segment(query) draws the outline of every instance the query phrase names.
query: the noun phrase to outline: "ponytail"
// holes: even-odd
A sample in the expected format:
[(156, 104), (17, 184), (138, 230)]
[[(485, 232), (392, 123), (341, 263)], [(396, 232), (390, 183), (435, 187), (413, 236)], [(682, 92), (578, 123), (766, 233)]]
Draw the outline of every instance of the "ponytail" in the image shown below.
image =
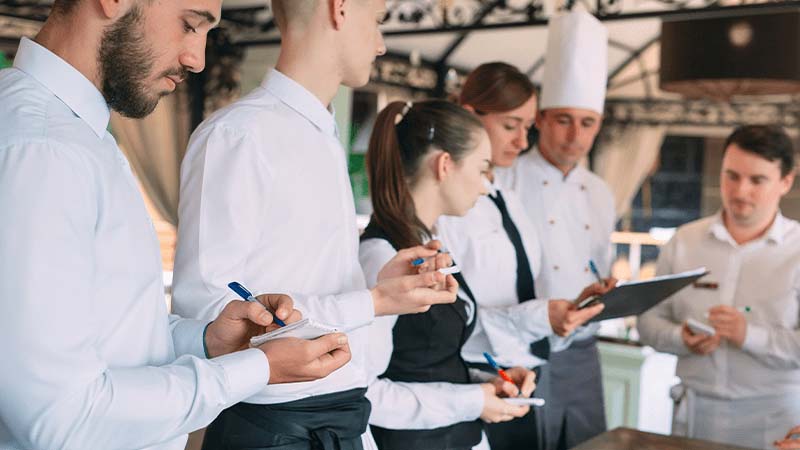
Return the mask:
[(416, 216), (416, 210), (406, 178), (401, 150), (396, 128), (398, 118), (408, 112), (406, 103), (397, 101), (389, 104), (377, 117), (370, 140), (366, 161), (370, 193), (374, 211), (373, 218), (379, 226), (383, 228), (398, 248), (406, 248), (421, 244), (422, 238), (431, 234)]
[(432, 234), (417, 216), (411, 190), (424, 157), (434, 148), (448, 152), (456, 163), (477, 146), (476, 131), (482, 129), (482, 123), (472, 114), (455, 104), (441, 100), (430, 100), (414, 103), (392, 102), (379, 113), (374, 126), (366, 156), (366, 164), (373, 209), (373, 220), (385, 231), (396, 247), (405, 248), (420, 245), (424, 239)]

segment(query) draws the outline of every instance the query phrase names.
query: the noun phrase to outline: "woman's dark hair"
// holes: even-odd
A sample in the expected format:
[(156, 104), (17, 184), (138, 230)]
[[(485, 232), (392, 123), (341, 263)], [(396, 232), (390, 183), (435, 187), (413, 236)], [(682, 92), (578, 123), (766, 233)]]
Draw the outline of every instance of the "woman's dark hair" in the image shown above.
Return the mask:
[(779, 160), (781, 169), (781, 176), (785, 177), (795, 169), (795, 151), (792, 141), (781, 127), (769, 125), (745, 125), (737, 128), (726, 140), (723, 151), (727, 151), (728, 147), (733, 144), (747, 152), (755, 154), (771, 162)]
[(442, 100), (428, 100), (411, 104), (403, 102), (392, 102), (379, 113), (371, 136), (366, 158), (370, 192), (374, 211), (372, 219), (386, 232), (397, 248), (404, 248), (420, 245), (425, 237), (430, 237), (430, 230), (418, 219), (410, 188), (416, 180), (422, 161), (433, 148), (448, 152), (454, 161), (459, 162), (477, 146), (479, 137), (478, 130), (482, 129), (482, 123), (474, 115), (458, 105)]
[(475, 109), (479, 114), (507, 112), (515, 109), (521, 106), (536, 94), (536, 88), (529, 78), (515, 67), (506, 63), (496, 62), (481, 64), (469, 74), (462, 88), (459, 98), (460, 105), (468, 105)]

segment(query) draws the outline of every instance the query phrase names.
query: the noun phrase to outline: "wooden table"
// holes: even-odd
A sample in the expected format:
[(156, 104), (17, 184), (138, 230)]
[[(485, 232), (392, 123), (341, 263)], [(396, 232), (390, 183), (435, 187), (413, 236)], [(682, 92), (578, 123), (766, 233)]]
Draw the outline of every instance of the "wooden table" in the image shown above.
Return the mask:
[(573, 450), (754, 450), (729, 445), (693, 439), (649, 433), (627, 428), (618, 428), (602, 434), (572, 449)]

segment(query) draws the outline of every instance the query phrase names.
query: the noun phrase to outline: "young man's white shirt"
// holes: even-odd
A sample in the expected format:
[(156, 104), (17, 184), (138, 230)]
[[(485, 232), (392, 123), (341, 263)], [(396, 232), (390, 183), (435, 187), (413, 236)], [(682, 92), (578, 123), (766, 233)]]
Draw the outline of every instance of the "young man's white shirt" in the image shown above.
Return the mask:
[(260, 87), (233, 104), (215, 113), (193, 133), (181, 170), (178, 242), (175, 261), (173, 305), (177, 313), (190, 317), (206, 318), (215, 316), (235, 295), (226, 284), (238, 280), (255, 294), (268, 292), (289, 293), (296, 297), (297, 308), (307, 317), (346, 329), (358, 328), (348, 334), (352, 358), (349, 363), (322, 380), (268, 387), (246, 401), (257, 404), (282, 403), (366, 386), (365, 362), (367, 331), (362, 327), (374, 320), (374, 306), (358, 261), (358, 235), (353, 198), (348, 176), (345, 152), (340, 144), (333, 114), (307, 89), (276, 70), (271, 70)]
[(98, 89), (71, 65), (33, 41), (23, 38), (12, 69), (0, 71), (0, 210), (6, 212), (0, 222), (0, 337), (5, 349), (0, 377), (0, 448), (7, 449), (184, 449), (187, 433), (207, 425), (224, 409), (261, 390), (269, 380), (269, 364), (263, 352), (254, 349), (206, 361), (201, 336), (208, 321), (185, 320), (167, 314), (158, 241), (131, 170), (107, 127), (111, 112)]
[[(680, 227), (674, 237), (660, 251), (657, 274), (669, 274), (703, 266), (710, 271), (701, 284), (684, 289), (641, 316), (638, 325), (642, 342), (660, 351), (678, 355), (677, 374), (688, 389), (697, 396), (694, 432), (695, 437), (767, 448), (800, 418), (800, 285), (800, 223), (786, 218), (779, 213), (765, 236), (740, 246), (732, 239), (719, 213)], [(747, 325), (746, 337), (741, 350), (725, 341), (710, 355), (702, 356), (691, 353), (681, 338), (681, 325), (689, 318), (705, 321), (704, 315), (715, 305), (748, 306), (753, 310), (746, 313)], [(718, 420), (709, 423), (701, 422), (709, 412)], [(753, 411), (741, 411), (745, 403), (759, 406)], [(735, 420), (736, 416), (751, 418), (747, 425)]]

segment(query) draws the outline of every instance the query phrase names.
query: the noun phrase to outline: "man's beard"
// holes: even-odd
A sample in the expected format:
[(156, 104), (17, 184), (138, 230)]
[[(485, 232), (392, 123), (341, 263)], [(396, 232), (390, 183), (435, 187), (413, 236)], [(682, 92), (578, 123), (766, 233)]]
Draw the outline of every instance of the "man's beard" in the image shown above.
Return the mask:
[[(154, 56), (152, 50), (146, 43), (142, 24), (143, 20), (141, 7), (135, 5), (130, 11), (104, 31), (99, 51), (99, 68), (103, 83), (102, 93), (110, 108), (127, 117), (134, 118), (142, 118), (150, 114), (156, 107), (160, 98), (169, 92), (157, 94), (149, 92), (146, 81), (152, 70)], [(166, 71), (163, 75), (176, 75), (185, 78), (185, 70)]]

